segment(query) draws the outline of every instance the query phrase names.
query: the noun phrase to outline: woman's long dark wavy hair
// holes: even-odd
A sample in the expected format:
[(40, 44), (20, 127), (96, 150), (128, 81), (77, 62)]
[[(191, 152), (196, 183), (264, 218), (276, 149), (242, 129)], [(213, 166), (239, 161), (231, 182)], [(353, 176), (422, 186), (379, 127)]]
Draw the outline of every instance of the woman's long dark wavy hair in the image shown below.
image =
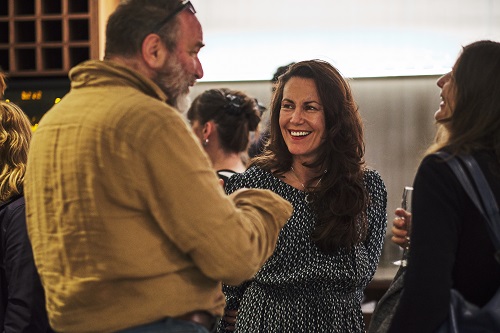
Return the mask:
[[(500, 43), (486, 40), (475, 42), (464, 47), (462, 52), (454, 65), (452, 78), (455, 82), (456, 92), (456, 98), (454, 112), (445, 126), (447, 134), (436, 146), (433, 150), (446, 146), (454, 154), (462, 153), (466, 154), (474, 151), (485, 150), (494, 152), (500, 164)], [(499, 170), (494, 170), (499, 175)]]
[(341, 248), (352, 248), (366, 238), (367, 224), (366, 210), (369, 198), (363, 182), (364, 154), (363, 125), (349, 85), (336, 68), (322, 60), (309, 60), (293, 64), (279, 79), (271, 103), (270, 137), (263, 154), (253, 159), (250, 165), (257, 165), (279, 176), (290, 170), (293, 158), (281, 134), (279, 119), (284, 87), (291, 77), (305, 78), (314, 80), (324, 111), (326, 136), (321, 148), (317, 160), (305, 166), (313, 168), (321, 168), (327, 170), (314, 192), (313, 208), (317, 216), (317, 222), (311, 236), (316, 245), (325, 253), (331, 253)]

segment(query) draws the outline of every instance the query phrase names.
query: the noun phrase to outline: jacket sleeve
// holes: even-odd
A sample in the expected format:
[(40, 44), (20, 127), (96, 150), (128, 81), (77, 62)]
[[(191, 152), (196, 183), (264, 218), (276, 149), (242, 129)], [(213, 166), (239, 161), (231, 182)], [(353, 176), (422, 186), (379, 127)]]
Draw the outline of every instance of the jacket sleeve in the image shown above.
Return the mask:
[(43, 289), (34, 263), (31, 245), (28, 237), (26, 227), (25, 208), (24, 203), (21, 205), (17, 205), (10, 210), (6, 216), (3, 224), (5, 239), (5, 250), (4, 257), (6, 274), (6, 278), (8, 286), (8, 297), (4, 323), (3, 332), (7, 333), (12, 332), (46, 332), (49, 326), (45, 308), (45, 301)]
[(140, 161), (144, 170), (144, 183), (151, 193), (147, 197), (148, 204), (165, 235), (186, 255), (190, 257), (201, 271), (210, 278), (232, 285), (236, 285), (252, 277), (274, 250), (279, 232), (292, 213), (292, 205), (269, 190), (243, 189), (227, 196), (219, 182), (218, 178), (198, 140), (178, 113), (171, 112), (167, 121), (160, 119), (156, 122), (149, 122), (147, 130), (142, 130), (146, 139), (142, 144), (141, 150), (144, 154)]

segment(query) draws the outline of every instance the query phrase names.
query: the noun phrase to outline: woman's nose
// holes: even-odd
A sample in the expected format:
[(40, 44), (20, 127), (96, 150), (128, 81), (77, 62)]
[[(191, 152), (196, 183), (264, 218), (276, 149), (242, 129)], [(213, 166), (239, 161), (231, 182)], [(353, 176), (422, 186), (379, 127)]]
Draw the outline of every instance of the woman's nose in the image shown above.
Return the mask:
[(303, 120), (302, 113), (302, 109), (301, 111), (298, 107), (297, 109), (295, 109), (293, 113), (290, 121), (294, 123), (299, 123)]
[(442, 88), (445, 83), (449, 80), (451, 76), (451, 72), (449, 72), (441, 76), (437, 81), (437, 86), (441, 88)]

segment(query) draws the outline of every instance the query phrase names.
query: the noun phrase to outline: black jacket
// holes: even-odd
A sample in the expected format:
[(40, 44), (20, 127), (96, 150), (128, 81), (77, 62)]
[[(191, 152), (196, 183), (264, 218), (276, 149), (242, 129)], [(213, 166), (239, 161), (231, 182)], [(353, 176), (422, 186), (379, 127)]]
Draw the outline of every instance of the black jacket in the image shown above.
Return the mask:
[(0, 323), (2, 331), (6, 333), (13, 332), (52, 332), (49, 326), (45, 306), (44, 292), (34, 263), (31, 245), (27, 233), (25, 213), (25, 201), (23, 196), (19, 195), (6, 202), (0, 204), (0, 228), (1, 238), (0, 251), (1, 255), (0, 270)]
[[(448, 165), (438, 157), (430, 155), (423, 160), (415, 177), (412, 203), (413, 213), (409, 259), (404, 284), (404, 289), (389, 332), (421, 333), (426, 332), (434, 332), (448, 316), (450, 300), (450, 289), (455, 288), (470, 303), (483, 307), (497, 291), (500, 285), (500, 266), (495, 260), (494, 255), (496, 251), (491, 239), (486, 221), (474, 204)], [(500, 165), (494, 152), (478, 152), (473, 154), (485, 176), (498, 203), (500, 206)]]

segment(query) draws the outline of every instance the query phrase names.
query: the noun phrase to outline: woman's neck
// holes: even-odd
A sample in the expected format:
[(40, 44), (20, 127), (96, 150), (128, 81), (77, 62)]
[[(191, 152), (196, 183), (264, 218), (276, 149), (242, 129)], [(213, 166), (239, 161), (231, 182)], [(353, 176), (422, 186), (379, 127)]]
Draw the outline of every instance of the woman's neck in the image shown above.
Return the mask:
[(312, 180), (323, 175), (325, 171), (323, 169), (317, 168), (312, 168), (304, 166), (301, 162), (297, 162), (292, 163), (291, 170), (293, 170), (293, 174), (302, 182), (306, 184), (307, 183), (308, 183)]
[(246, 167), (243, 162), (240, 153), (230, 153), (228, 154), (220, 151), (213, 155), (216, 155), (211, 157), (213, 166), (215, 170), (231, 170), (240, 173), (245, 171)]

